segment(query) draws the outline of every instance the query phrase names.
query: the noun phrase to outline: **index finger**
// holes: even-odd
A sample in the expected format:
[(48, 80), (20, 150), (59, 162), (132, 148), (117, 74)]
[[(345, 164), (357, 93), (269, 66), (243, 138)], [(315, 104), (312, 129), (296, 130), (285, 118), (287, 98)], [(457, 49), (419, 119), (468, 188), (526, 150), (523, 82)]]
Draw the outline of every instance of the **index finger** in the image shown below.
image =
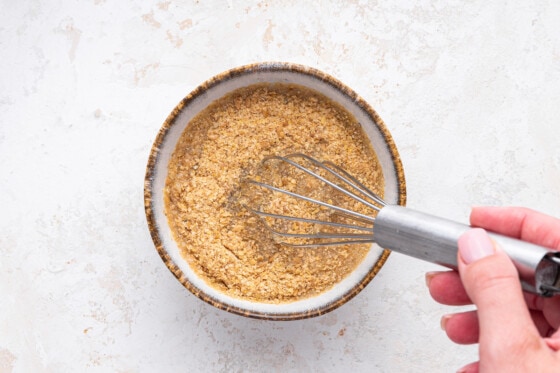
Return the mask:
[(550, 248), (560, 250), (560, 219), (526, 208), (518, 207), (474, 207), (471, 212), (470, 218), (470, 222), (472, 226), (480, 227), (498, 233)]

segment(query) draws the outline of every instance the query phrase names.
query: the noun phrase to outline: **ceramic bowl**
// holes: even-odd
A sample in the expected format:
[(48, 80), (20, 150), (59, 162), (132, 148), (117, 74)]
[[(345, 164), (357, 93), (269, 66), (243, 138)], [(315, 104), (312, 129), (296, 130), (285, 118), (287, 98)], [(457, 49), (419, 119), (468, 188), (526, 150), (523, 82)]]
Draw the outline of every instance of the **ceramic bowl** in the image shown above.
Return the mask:
[(145, 180), (145, 208), (149, 229), (156, 248), (167, 267), (185, 287), (200, 299), (220, 309), (248, 317), (273, 320), (288, 320), (308, 318), (323, 314), (339, 307), (357, 294), (373, 279), (387, 259), (390, 252), (374, 244), (365, 259), (349, 276), (329, 290), (317, 296), (289, 303), (273, 304), (252, 302), (231, 297), (206, 284), (189, 266), (182, 256), (178, 246), (174, 240), (164, 212), (164, 187), (171, 155), (182, 132), (187, 128), (191, 119), (214, 101), (236, 89), (258, 83), (284, 83), (297, 84), (319, 92), (346, 108), (359, 121), (370, 140), (382, 166), (385, 183), (385, 199), (388, 203), (404, 205), (406, 198), (404, 174), (400, 159), (391, 135), (379, 115), (360, 97), (352, 90), (338, 80), (316, 69), (290, 63), (274, 63), (253, 64), (232, 69), (216, 76), (205, 82), (185, 97), (173, 110), (165, 121), (156, 138), (150, 153)]

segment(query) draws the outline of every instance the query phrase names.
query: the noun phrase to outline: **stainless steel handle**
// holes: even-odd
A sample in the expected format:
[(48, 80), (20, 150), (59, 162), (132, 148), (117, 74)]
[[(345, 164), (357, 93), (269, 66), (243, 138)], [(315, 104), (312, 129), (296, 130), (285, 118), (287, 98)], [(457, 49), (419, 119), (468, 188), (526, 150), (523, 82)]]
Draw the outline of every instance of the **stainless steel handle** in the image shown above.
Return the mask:
[[(457, 268), (457, 243), (460, 236), (471, 227), (449, 220), (395, 205), (390, 205), (382, 208), (375, 220), (373, 232), (375, 242), (382, 247), (420, 259), (455, 269)], [(524, 290), (544, 296), (551, 296), (560, 292), (560, 253), (526, 242), (494, 233), (490, 233), (491, 238), (499, 244), (512, 260), (517, 267)]]

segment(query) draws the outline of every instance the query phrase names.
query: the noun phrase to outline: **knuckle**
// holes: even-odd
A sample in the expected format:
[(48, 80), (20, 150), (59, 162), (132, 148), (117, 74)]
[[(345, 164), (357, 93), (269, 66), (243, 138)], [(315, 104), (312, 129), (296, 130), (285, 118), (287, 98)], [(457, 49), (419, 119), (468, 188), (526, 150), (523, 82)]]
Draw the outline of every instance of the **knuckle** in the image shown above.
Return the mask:
[(501, 267), (498, 271), (493, 261), (483, 261), (471, 265), (466, 274), (467, 286), (478, 294), (484, 293), (485, 294), (491, 293), (499, 294), (509, 289), (521, 286), (517, 272), (513, 266), (506, 268)]
[(484, 274), (479, 276), (475, 276), (473, 279), (473, 284), (477, 291), (486, 293), (489, 292), (501, 292), (511, 287), (519, 282), (518, 277), (514, 275), (500, 275)]

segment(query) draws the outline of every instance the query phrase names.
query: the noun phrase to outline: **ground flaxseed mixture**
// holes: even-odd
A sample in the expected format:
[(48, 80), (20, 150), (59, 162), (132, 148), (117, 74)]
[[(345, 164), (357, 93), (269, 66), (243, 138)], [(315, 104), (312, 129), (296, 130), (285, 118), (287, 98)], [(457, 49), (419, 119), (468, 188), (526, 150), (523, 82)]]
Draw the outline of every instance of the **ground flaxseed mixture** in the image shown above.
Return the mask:
[(231, 296), (259, 302), (277, 303), (294, 301), (324, 292), (347, 276), (363, 259), (369, 249), (368, 245), (321, 248), (294, 248), (276, 243), (260, 221), (245, 209), (240, 201), (248, 197), (242, 195), (242, 178), (255, 177), (260, 161), (267, 155), (283, 155), (299, 152), (343, 166), (349, 172), (360, 177), (365, 184), (382, 196), (384, 185), (381, 168), (369, 141), (355, 118), (344, 109), (323, 96), (300, 86), (281, 84), (260, 84), (237, 90), (213, 103), (191, 121), (180, 138), (170, 161), (165, 190), (166, 213), (175, 239), (189, 265), (210, 285)]

